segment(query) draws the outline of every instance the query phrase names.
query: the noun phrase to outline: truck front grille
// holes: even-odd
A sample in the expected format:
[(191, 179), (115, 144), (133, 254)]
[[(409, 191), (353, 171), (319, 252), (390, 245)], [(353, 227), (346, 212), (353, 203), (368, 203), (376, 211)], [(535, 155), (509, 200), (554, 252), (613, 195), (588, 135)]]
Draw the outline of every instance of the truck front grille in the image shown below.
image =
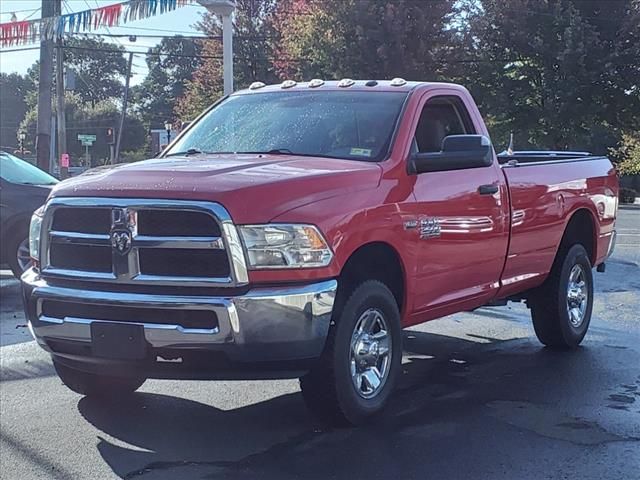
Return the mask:
[(56, 231), (98, 234), (108, 234), (111, 227), (111, 210), (107, 208), (60, 208), (56, 210), (53, 218), (52, 229)]
[(161, 276), (204, 277), (214, 272), (220, 277), (230, 276), (229, 262), (225, 250), (212, 251), (208, 250), (173, 249), (163, 249), (141, 248), (139, 252), (140, 269), (144, 274)]
[(247, 280), (244, 257), (236, 229), (225, 210), (215, 203), (140, 199), (62, 198), (50, 200), (45, 210), (41, 251), (42, 276), (109, 282), (185, 286), (194, 285), (237, 286), (246, 284)]
[(185, 211), (159, 210), (143, 210), (138, 213), (138, 234), (142, 235), (159, 236), (192, 236), (196, 237), (209, 236), (221, 236), (220, 227), (214, 218), (199, 212)]
[(75, 244), (52, 243), (50, 247), (49, 258), (50, 265), (55, 268), (70, 270), (76, 270), (88, 272), (112, 273), (112, 254), (110, 246), (99, 246)]

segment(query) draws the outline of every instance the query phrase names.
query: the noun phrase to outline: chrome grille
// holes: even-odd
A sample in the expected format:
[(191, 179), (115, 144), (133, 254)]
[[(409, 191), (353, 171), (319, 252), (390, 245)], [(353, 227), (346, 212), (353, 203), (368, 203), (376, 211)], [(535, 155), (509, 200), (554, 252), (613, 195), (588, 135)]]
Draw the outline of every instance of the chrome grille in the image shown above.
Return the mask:
[(51, 277), (136, 284), (222, 286), (236, 286), (246, 284), (248, 280), (244, 255), (237, 232), (227, 211), (220, 204), (205, 202), (133, 199), (83, 198), (54, 198), (46, 206), (42, 230), (41, 247), (42, 275)]

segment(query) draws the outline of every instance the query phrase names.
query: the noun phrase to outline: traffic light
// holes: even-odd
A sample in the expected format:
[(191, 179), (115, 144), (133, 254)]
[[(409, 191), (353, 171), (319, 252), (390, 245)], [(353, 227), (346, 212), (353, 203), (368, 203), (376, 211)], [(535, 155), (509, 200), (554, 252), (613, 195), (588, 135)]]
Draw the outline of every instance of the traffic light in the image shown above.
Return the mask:
[(108, 127), (106, 133), (106, 141), (108, 144), (112, 144), (115, 143), (115, 129), (110, 127)]

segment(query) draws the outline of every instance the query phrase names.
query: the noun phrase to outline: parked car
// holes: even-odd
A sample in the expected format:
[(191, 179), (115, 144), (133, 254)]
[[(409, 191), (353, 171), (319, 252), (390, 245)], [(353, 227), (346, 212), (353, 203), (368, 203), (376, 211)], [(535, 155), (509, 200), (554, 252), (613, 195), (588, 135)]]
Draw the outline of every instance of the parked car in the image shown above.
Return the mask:
[(299, 377), (304, 400), (317, 414), (334, 423), (359, 423), (380, 411), (400, 376), (402, 351), (401, 329), (449, 314), (512, 301), (526, 301), (531, 310), (535, 331), (542, 344), (557, 348), (575, 348), (583, 339), (590, 323), (594, 293), (592, 268), (602, 271), (614, 245), (618, 190), (617, 173), (607, 158), (578, 152), (496, 155), (477, 107), (465, 87), (449, 84), (394, 81), (287, 82), (271, 86), (256, 84), (221, 101), (186, 129), (159, 158), (74, 178), (56, 187), (45, 207), (34, 214), (31, 226), (34, 266), (22, 279), (27, 315), (38, 343), (51, 354), (57, 372), (66, 386), (83, 395), (123, 394), (135, 391), (148, 378), (230, 378)]
[(19, 277), (28, 267), (31, 261), (29, 253), (29, 242), (28, 235), (31, 216), (36, 209), (44, 204), (52, 188), (58, 181), (52, 176), (29, 163), (11, 154), (0, 151), (0, 223), (1, 227), (0, 236), (1, 245), (0, 254), (0, 262), (8, 264), (15, 276)]

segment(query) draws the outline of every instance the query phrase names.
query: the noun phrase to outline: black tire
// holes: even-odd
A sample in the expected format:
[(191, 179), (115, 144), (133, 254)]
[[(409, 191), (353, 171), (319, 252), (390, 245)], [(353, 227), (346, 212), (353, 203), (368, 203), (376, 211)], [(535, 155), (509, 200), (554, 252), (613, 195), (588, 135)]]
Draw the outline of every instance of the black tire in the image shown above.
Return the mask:
[[(567, 349), (577, 347), (582, 341), (587, 332), (591, 318), (593, 302), (593, 279), (591, 262), (585, 248), (578, 243), (565, 250), (565, 255), (558, 255), (549, 276), (543, 285), (535, 292), (530, 300), (530, 305), (535, 332), (541, 343), (550, 347)], [(572, 320), (569, 310), (569, 280), (574, 268), (582, 272), (582, 276), (578, 278), (584, 278), (586, 296), (584, 308), (584, 313), (580, 316), (581, 321), (577, 322), (575, 316)], [(576, 305), (572, 296), (572, 305)]]
[[(386, 285), (378, 281), (370, 280), (361, 284), (352, 291), (347, 300), (336, 308), (324, 351), (315, 367), (300, 380), (303, 397), (308, 407), (322, 420), (334, 426), (358, 425), (382, 410), (393, 390), (400, 372), (402, 355), (402, 341), (399, 309), (393, 295)], [(387, 363), (388, 373), (373, 397), (365, 398), (358, 391), (351, 374), (352, 343), (355, 327), (360, 325), (366, 313), (373, 311), (381, 314), (386, 325), (386, 331), (389, 338), (385, 344), (390, 346)], [(378, 347), (376, 342), (375, 353), (377, 359)]]
[(147, 379), (135, 377), (118, 377), (98, 375), (74, 369), (54, 360), (53, 364), (57, 374), (64, 384), (71, 390), (81, 395), (93, 397), (117, 397), (124, 396), (134, 393)]
[(15, 277), (19, 279), (24, 271), (21, 267), (18, 261), (18, 250), (26, 238), (28, 247), (28, 232), (24, 231), (18, 231), (17, 233), (10, 236), (7, 241), (6, 249), (6, 261)]

